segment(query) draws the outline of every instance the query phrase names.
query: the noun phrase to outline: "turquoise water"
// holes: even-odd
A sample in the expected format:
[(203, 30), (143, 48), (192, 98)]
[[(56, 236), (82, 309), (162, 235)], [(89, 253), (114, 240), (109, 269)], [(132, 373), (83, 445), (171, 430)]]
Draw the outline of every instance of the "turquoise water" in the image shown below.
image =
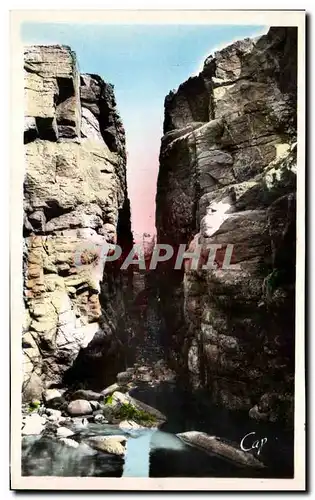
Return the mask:
[(127, 451), (124, 464), (123, 469), (122, 477), (149, 477), (150, 473), (150, 453), (151, 441), (153, 434), (158, 431), (152, 430), (146, 430), (141, 433), (136, 437), (129, 437), (127, 444)]
[[(70, 448), (51, 437), (27, 436), (23, 437), (22, 464), (22, 474), (29, 476), (108, 477), (292, 477), (292, 468), (281, 457), (280, 453), (276, 454), (272, 445), (263, 458), (269, 465), (265, 471), (256, 471), (250, 468), (240, 467), (236, 464), (194, 448), (182, 442), (175, 434), (161, 430), (149, 429), (129, 432), (125, 432), (114, 426), (98, 424), (90, 424), (81, 432), (72, 437), (77, 441), (82, 443), (91, 436), (120, 434), (127, 436), (126, 459), (105, 453), (96, 451), (81, 444), (78, 448)], [(289, 458), (289, 450), (285, 448), (281, 451)], [(271, 453), (273, 460), (268, 457)]]

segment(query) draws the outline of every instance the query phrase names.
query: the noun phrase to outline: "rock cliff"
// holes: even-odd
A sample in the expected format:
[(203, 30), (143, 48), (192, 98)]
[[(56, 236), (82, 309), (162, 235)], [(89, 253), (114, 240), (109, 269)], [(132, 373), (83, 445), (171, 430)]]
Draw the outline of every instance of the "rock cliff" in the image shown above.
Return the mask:
[(123, 365), (124, 354), (122, 346), (126, 332), (124, 293), (128, 277), (121, 274), (115, 265), (101, 264), (100, 255), (103, 242), (119, 243), (126, 249), (132, 245), (129, 202), (127, 197), (125, 139), (124, 130), (116, 108), (113, 86), (103, 81), (99, 76), (79, 73), (75, 55), (67, 46), (27, 46), (24, 55), (25, 83), (25, 124), (24, 135), (26, 168), (24, 186), (24, 278), (25, 321), (23, 333), (24, 370), (23, 399), (39, 397), (44, 388), (83, 381), (91, 386), (100, 386), (109, 383)]
[[(166, 325), (169, 358), (177, 372), (195, 388), (206, 388), (212, 401), (228, 408), (248, 411), (250, 416), (259, 420), (293, 422), (295, 307), (295, 233), (297, 32), (296, 28), (274, 27), (261, 37), (237, 42), (207, 58), (200, 74), (189, 79), (165, 98), (164, 134), (161, 144), (156, 213), (157, 239), (159, 243), (168, 243), (176, 247), (184, 242), (193, 252), (197, 244), (203, 246), (198, 268), (194, 270), (187, 260), (184, 270), (173, 271), (173, 262), (161, 263), (158, 269), (161, 305)], [(217, 250), (214, 270), (202, 269), (207, 256), (207, 244), (223, 245)], [(227, 244), (234, 245), (231, 263), (239, 265), (239, 270), (225, 269), (222, 263)]]

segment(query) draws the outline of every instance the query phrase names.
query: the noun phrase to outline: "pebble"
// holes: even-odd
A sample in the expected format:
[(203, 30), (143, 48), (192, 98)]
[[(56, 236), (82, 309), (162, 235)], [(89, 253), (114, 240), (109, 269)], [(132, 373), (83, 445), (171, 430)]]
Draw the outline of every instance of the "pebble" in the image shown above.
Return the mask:
[(100, 409), (100, 403), (97, 401), (89, 401), (89, 402), (91, 406), (93, 411), (96, 411)]
[(106, 422), (105, 418), (103, 414), (96, 414), (94, 417), (95, 424), (96, 423), (104, 423)]
[(125, 455), (125, 447), (127, 440), (126, 436), (114, 435), (109, 436), (96, 436), (89, 439), (88, 444), (97, 450), (102, 451), (116, 455), (121, 456)]

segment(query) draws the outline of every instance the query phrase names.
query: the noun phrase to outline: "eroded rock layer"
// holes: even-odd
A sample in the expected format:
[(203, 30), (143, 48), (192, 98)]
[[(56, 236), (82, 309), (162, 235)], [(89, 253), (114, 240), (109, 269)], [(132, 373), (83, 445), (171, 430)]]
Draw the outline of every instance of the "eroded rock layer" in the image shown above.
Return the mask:
[(98, 76), (79, 74), (75, 55), (67, 46), (30, 46), (25, 49), (25, 128), (24, 133), (26, 168), (24, 186), (24, 277), (25, 324), (23, 334), (24, 370), (23, 394), (25, 399), (41, 396), (42, 389), (84, 377), (86, 381), (102, 386), (117, 373), (124, 355), (122, 348), (125, 314), (123, 291), (123, 282), (128, 278), (121, 275), (114, 266), (104, 266), (100, 258), (103, 242), (120, 243), (126, 248), (132, 244), (129, 203), (127, 196), (126, 172), (125, 134), (116, 106), (113, 87)]
[[(177, 371), (195, 387), (205, 387), (213, 401), (228, 408), (247, 410), (253, 418), (273, 421), (282, 420), (292, 424), (294, 383), (295, 206), (296, 176), (296, 115), (297, 29), (272, 27), (267, 34), (257, 39), (247, 39), (233, 44), (207, 58), (201, 73), (185, 82), (165, 99), (164, 134), (161, 145), (157, 198), (156, 221), (159, 243), (169, 243), (175, 248), (185, 242), (193, 252), (197, 244), (203, 247), (198, 269), (193, 270), (187, 261), (185, 270), (173, 271), (173, 262), (168, 261), (159, 266), (160, 297), (166, 326), (169, 357)], [(201, 267), (207, 259), (206, 244), (223, 245), (216, 253), (215, 269), (210, 270)], [(234, 245), (232, 263), (240, 265), (238, 270), (224, 269), (222, 265), (227, 244)]]

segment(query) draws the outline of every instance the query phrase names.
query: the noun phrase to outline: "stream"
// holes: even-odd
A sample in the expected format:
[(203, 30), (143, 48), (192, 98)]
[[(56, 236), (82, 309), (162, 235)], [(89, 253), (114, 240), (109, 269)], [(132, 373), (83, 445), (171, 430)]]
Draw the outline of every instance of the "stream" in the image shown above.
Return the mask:
[[(158, 428), (144, 428), (125, 431), (117, 426), (101, 423), (89, 423), (86, 427), (79, 429), (73, 428), (75, 440), (81, 444), (76, 448), (72, 448), (53, 437), (43, 436), (24, 436), (22, 440), (22, 475), (29, 476), (107, 477), (240, 477), (289, 478), (293, 477), (293, 432), (286, 431), (277, 424), (257, 422), (249, 417), (247, 412), (232, 411), (212, 405), (209, 401), (209, 396), (201, 391), (193, 394), (184, 389), (173, 376), (165, 380), (139, 381), (129, 394), (163, 413), (168, 420)], [(267, 467), (259, 470), (237, 464), (219, 456), (195, 448), (183, 442), (176, 434), (193, 430), (207, 433), (235, 443), (238, 449), (243, 437), (251, 432), (255, 432), (258, 439), (268, 438), (259, 457)], [(159, 337), (161, 329), (154, 309), (149, 307), (147, 313), (145, 327), (146, 334), (143, 343), (137, 346), (134, 361), (152, 367), (162, 361), (163, 353)], [(127, 438), (126, 454), (124, 458), (104, 452), (97, 451), (83, 443), (92, 436), (123, 435)]]
[[(125, 431), (113, 425), (90, 423), (84, 428), (79, 430), (74, 437), (80, 444), (77, 449), (72, 448), (51, 437), (41, 436), (24, 436), (22, 442), (22, 475), (34, 476), (153, 477), (261, 477), (290, 478), (293, 474), (293, 465), (290, 459), (293, 455), (293, 435), (272, 424), (261, 424), (250, 419), (243, 414), (205, 405), (200, 398), (190, 396), (173, 383), (164, 382), (152, 387), (145, 383), (131, 391), (131, 395), (163, 412), (169, 420), (158, 429), (145, 429)], [(239, 443), (248, 432), (256, 432), (258, 437), (267, 437), (267, 442), (261, 453), (261, 458), (267, 467), (262, 470), (242, 467), (218, 456), (212, 455), (182, 442), (175, 434), (191, 430), (198, 430)], [(127, 439), (127, 450), (125, 458), (94, 450), (83, 443), (86, 438), (99, 435), (125, 435)]]

